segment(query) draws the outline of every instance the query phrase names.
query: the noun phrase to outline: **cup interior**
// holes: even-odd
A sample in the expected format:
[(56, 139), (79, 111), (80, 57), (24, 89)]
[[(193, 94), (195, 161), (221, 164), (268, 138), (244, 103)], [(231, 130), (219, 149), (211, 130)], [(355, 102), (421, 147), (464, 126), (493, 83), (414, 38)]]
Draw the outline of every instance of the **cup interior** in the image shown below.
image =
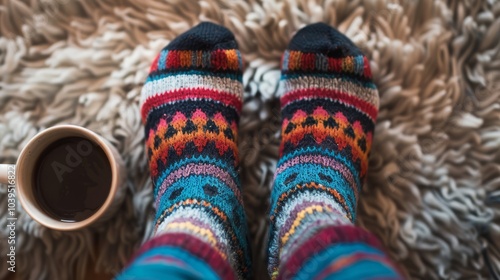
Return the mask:
[[(60, 125), (44, 130), (31, 139), (21, 153), (16, 164), (16, 178), (19, 195), (19, 199), (24, 209), (34, 220), (47, 227), (59, 230), (75, 230), (89, 225), (101, 217), (111, 203), (116, 192), (117, 184), (116, 164), (114, 154), (110, 149), (103, 138), (91, 131), (82, 127), (70, 125)], [(61, 139), (70, 137), (79, 137), (84, 138), (98, 145), (105, 153), (110, 165), (112, 178), (111, 183), (110, 190), (105, 201), (98, 210), (89, 217), (81, 221), (69, 222), (65, 222), (56, 219), (51, 216), (45, 211), (36, 198), (34, 176), (33, 177), (38, 160), (44, 151), (53, 143)]]

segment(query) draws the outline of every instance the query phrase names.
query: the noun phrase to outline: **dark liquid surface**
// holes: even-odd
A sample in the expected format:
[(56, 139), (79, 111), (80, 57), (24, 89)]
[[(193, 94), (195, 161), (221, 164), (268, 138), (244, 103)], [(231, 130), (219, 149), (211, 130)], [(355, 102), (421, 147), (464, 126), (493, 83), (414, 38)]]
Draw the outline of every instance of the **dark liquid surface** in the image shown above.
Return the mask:
[(98, 145), (87, 139), (78, 137), (67, 137), (53, 143), (44, 150), (36, 162), (34, 175), (35, 195), (36, 199), (42, 208), (53, 218), (66, 222), (78, 222), (86, 219), (98, 211), (105, 201), (110, 191), (112, 176), (110, 163), (105, 153)]

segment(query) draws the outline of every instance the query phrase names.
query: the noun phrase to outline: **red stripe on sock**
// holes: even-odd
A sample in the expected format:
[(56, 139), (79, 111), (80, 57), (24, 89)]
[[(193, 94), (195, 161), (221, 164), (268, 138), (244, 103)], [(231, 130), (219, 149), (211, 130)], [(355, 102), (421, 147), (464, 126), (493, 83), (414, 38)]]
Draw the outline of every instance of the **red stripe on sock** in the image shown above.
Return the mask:
[(236, 279), (233, 268), (231, 266), (213, 247), (199, 239), (191, 235), (182, 233), (166, 233), (153, 238), (146, 242), (133, 256), (127, 266), (128, 266), (138, 257), (147, 251), (156, 247), (169, 246), (176, 247), (184, 249), (193, 255), (203, 260), (223, 279)]
[(296, 275), (308, 259), (326, 249), (331, 245), (339, 243), (349, 243), (362, 242), (380, 250), (383, 252), (381, 245), (377, 238), (372, 234), (363, 229), (349, 225), (344, 225), (342, 226), (333, 226), (322, 229), (312, 236), (293, 252), (292, 256), (286, 263), (282, 264), (278, 275), (278, 279), (291, 278)]
[(329, 71), (338, 72), (342, 72), (342, 59), (334, 58), (330, 58), (332, 57), (328, 58), (329, 62)]
[(302, 69), (300, 69), (306, 71), (310, 70), (314, 70), (315, 66), (315, 54), (313, 53), (303, 53), (302, 57), (301, 58), (301, 63)]
[(330, 90), (319, 88), (312, 88), (310, 89), (303, 89), (292, 91), (287, 93), (281, 97), (281, 106), (283, 107), (294, 101), (299, 100), (306, 98), (328, 98), (335, 99), (352, 106), (357, 108), (363, 112), (367, 115), (375, 122), (378, 112), (377, 108), (368, 102), (346, 93), (341, 91), (335, 90)]
[(372, 74), (368, 58), (364, 56), (363, 57), (364, 72), (364, 76), (368, 78), (372, 78)]
[(220, 50), (220, 49), (212, 52), (211, 57), (211, 62), (213, 69), (220, 70), (226, 69), (227, 67), (227, 57), (224, 50)]
[(171, 69), (180, 67), (180, 55), (179, 51), (174, 50), (170, 50), (168, 53), (166, 61), (166, 68), (171, 68)]
[(228, 106), (234, 107), (239, 113), (242, 108), (242, 101), (235, 95), (220, 91), (200, 88), (193, 89), (186, 88), (188, 89), (179, 89), (174, 91), (170, 91), (159, 94), (156, 95), (147, 99), (142, 106), (141, 111), (141, 115), (144, 123), (149, 113), (153, 108), (169, 102), (185, 100), (192, 98), (211, 99), (222, 103)]

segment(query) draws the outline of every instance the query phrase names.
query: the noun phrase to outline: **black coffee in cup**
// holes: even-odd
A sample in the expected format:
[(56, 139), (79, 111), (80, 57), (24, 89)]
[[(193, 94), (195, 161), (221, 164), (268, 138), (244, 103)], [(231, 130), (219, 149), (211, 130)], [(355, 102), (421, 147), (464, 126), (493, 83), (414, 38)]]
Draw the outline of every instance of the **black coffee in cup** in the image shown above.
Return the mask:
[(66, 137), (53, 143), (43, 150), (35, 165), (33, 182), (35, 189), (34, 194), (36, 200), (42, 209), (50, 216), (63, 222), (78, 222), (88, 218), (98, 211), (107, 198), (110, 191), (112, 179), (112, 172), (109, 160), (102, 148), (95, 143), (87, 139), (79, 137)]

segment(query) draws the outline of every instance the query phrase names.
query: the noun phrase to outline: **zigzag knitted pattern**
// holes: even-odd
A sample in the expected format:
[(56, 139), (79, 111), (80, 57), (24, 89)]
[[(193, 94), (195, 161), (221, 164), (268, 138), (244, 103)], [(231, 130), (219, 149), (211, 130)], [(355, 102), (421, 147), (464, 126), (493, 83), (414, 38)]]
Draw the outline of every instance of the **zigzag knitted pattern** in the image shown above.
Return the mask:
[[(349, 39), (334, 29), (324, 24), (313, 24), (302, 29), (295, 35), (282, 59), (281, 102), (282, 122), (282, 136), (280, 153), (271, 200), (270, 218), (271, 222), (269, 250), (269, 272), (273, 278), (321, 279), (336, 275), (340, 279), (361, 279), (365, 276), (394, 278), (398, 277), (380, 248), (377, 240), (368, 233), (351, 225), (356, 220), (356, 207), (360, 190), (367, 174), (368, 160), (378, 108), (378, 92), (373, 82), (368, 60)], [(364, 267), (361, 271), (354, 269), (362, 262), (375, 263), (376, 265)]]
[[(156, 210), (155, 238), (142, 247), (135, 260), (142, 265), (131, 266), (126, 275), (133, 275), (134, 267), (145, 269), (144, 263), (154, 266), (147, 276), (155, 278), (154, 271), (172, 267), (181, 267), (191, 272), (190, 277), (198, 276), (202, 279), (218, 279), (249, 278), (250, 260), (248, 248), (246, 219), (243, 209), (238, 172), (238, 161), (237, 140), (239, 115), (242, 107), (242, 60), (232, 33), (223, 27), (209, 23), (203, 23), (174, 39), (157, 57), (151, 66), (150, 73), (142, 92), (142, 118), (145, 124), (146, 144), (154, 188), (154, 198)], [(175, 273), (176, 269), (170, 269), (167, 273)], [(166, 276), (158, 274), (158, 279)]]

